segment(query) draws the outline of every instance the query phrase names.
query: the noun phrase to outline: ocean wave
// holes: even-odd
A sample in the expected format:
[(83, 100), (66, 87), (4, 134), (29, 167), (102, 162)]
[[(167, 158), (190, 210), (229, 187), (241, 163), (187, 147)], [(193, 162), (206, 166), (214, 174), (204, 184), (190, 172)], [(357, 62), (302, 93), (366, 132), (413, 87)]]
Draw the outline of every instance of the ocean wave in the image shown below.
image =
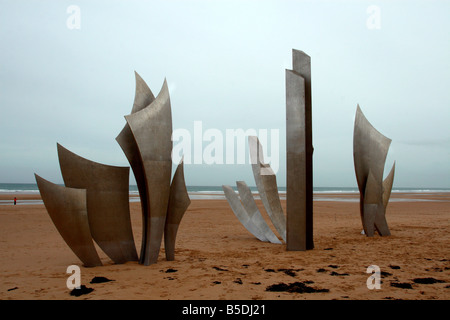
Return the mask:
[(393, 188), (392, 193), (429, 193), (446, 192), (450, 192), (450, 189), (402, 189), (398, 188), (400, 189), (394, 189)]
[(0, 193), (39, 193), (39, 190), (35, 190), (21, 189), (0, 189)]
[(322, 194), (327, 194), (334, 193), (338, 194), (351, 193), (359, 193), (359, 191), (357, 190), (333, 190), (329, 189), (331, 190), (313, 190), (313, 193)]

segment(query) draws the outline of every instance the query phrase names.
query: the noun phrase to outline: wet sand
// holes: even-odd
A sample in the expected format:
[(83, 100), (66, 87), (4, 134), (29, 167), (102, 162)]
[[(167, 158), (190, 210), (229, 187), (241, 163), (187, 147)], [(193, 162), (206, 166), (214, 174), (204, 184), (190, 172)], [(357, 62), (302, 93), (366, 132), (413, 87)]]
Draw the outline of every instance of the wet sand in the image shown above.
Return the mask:
[[(359, 213), (358, 194), (320, 195), (314, 198), (314, 233), (315, 249), (304, 252), (286, 251), (285, 245), (260, 242), (241, 225), (225, 200), (193, 200), (181, 223), (178, 234), (175, 261), (166, 261), (163, 246), (157, 263), (148, 267), (132, 262), (116, 265), (96, 246), (104, 266), (86, 269), (61, 238), (42, 204), (28, 205), (0, 205), (0, 299), (97, 300), (101, 299), (152, 300), (232, 300), (301, 300), (308, 299), (331, 300), (390, 300), (394, 299), (423, 300), (435, 299), (446, 300), (450, 299), (450, 238), (449, 233), (450, 193), (425, 194), (392, 194), (392, 200), (387, 209), (387, 219), (392, 235), (388, 237), (375, 236), (370, 238), (360, 234), (362, 229)], [(69, 265), (78, 265), (81, 269), (81, 284), (93, 289), (91, 293), (77, 297), (71, 296), (66, 284), (68, 276), (66, 270)], [(140, 203), (130, 202), (131, 216), (136, 247), (139, 253), (142, 233)], [(369, 275), (366, 271), (369, 265), (379, 265), (382, 275), (381, 289), (368, 290), (366, 283)], [(318, 292), (302, 293), (289, 290), (289, 284), (298, 282)], [(324, 196), (355, 199), (351, 201), (319, 201)], [(16, 195), (18, 201), (36, 199), (39, 195)], [(105, 277), (113, 281), (102, 283), (89, 283), (95, 277)], [(0, 200), (12, 200), (15, 195), (1, 195)], [(256, 201), (261, 211), (265, 215), (261, 201)]]

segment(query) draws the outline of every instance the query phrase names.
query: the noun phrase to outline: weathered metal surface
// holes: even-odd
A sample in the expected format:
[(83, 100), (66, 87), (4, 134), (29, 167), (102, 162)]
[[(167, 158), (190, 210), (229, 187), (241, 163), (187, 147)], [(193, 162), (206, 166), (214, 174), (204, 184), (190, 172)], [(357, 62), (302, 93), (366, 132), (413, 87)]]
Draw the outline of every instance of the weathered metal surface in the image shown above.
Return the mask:
[(303, 77), (292, 71), (286, 69), (286, 142), (287, 146), (286, 151), (287, 170), (286, 181), (286, 202), (287, 224), (287, 250), (306, 250), (306, 203), (307, 199), (306, 190), (306, 160), (305, 137), (305, 83)]
[(164, 233), (164, 242), (166, 259), (170, 261), (175, 259), (175, 250), (176, 238), (180, 222), (191, 202), (186, 187), (184, 175), (184, 163), (182, 158), (176, 170), (171, 183), (168, 207)]
[(377, 212), (375, 219), (375, 226), (379, 234), (383, 236), (387, 236), (391, 235), (385, 216), (386, 212), (387, 205), (388, 205), (391, 192), (392, 188), (395, 171), (395, 161), (390, 172), (383, 182), (382, 187), (383, 192), (382, 193), (382, 204), (379, 204)]
[(266, 166), (264, 173), (266, 174), (261, 174), (260, 178), (265, 191), (268, 205), (272, 214), (271, 220), (273, 224), (277, 229), (281, 237), (286, 243), (287, 239), (287, 234), (286, 229), (287, 223), (285, 214), (282, 207), (278, 189), (277, 184), (276, 176), (270, 166)]
[(238, 181), (236, 182), (240, 198), (244, 208), (248, 214), (250, 218), (250, 220), (257, 228), (261, 230), (265, 238), (272, 243), (282, 244), (278, 238), (270, 228), (262, 216), (256, 204), (251, 190), (248, 186), (244, 181)]
[(139, 74), (135, 71), (135, 81), (136, 85), (135, 90), (135, 95), (132, 109), (131, 113), (134, 113), (139, 111), (143, 109), (152, 103), (155, 99), (154, 95), (151, 90), (146, 83)]
[(244, 208), (238, 196), (232, 188), (231, 186), (223, 185), (222, 187), (226, 198), (233, 212), (238, 219), (246, 229), (258, 239), (261, 241), (268, 241), (268, 240), (262, 230), (255, 225), (252, 221), (248, 213)]
[[(143, 217), (143, 226), (140, 262), (147, 265), (157, 262), (164, 231), (166, 234), (166, 255), (168, 260), (173, 259), (177, 231), (182, 217), (190, 203), (184, 179), (183, 162), (180, 163), (171, 184), (172, 158), (172, 119), (169, 93), (166, 79), (156, 99), (141, 77), (135, 72), (136, 82), (135, 97), (131, 113), (125, 117), (126, 124), (116, 139), (123, 150), (133, 170), (140, 194)], [(83, 208), (74, 207), (86, 219), (83, 233), (89, 232), (89, 239), (94, 249), (92, 237), (101, 248), (114, 262), (119, 263), (131, 260), (138, 260), (131, 227), (129, 207), (129, 168), (109, 166), (88, 160), (77, 155), (58, 144), (58, 151), (61, 169), (66, 186), (71, 187), (64, 189), (68, 195), (57, 196), (55, 201), (47, 200), (52, 216), (58, 229), (61, 224), (56, 204), (61, 208), (61, 201), (71, 202), (66, 197), (75, 198)], [(83, 239), (77, 242), (69, 237), (67, 230), (62, 231), (75, 252), (79, 252), (78, 243), (87, 237), (82, 235)], [(45, 193), (49, 187), (37, 177)], [(95, 265), (97, 262), (87, 261), (87, 265)], [(80, 200), (80, 192), (84, 193), (84, 198)], [(58, 189), (56, 193), (63, 193)], [(73, 207), (69, 204), (69, 209)]]
[(364, 197), (364, 202), (363, 206), (364, 210), (364, 231), (367, 236), (373, 236), (375, 229), (375, 220), (377, 213), (380, 200), (382, 200), (381, 195), (382, 191), (381, 186), (375, 178), (370, 169), (367, 179)]
[[(140, 256), (140, 262), (143, 263), (143, 258), (145, 255), (145, 240), (147, 237), (147, 218), (149, 217), (148, 208), (148, 196), (143, 163), (137, 144), (128, 123), (126, 123), (123, 129), (117, 137), (116, 140), (122, 149), (128, 160), (132, 169), (135, 178), (139, 193), (142, 213), (142, 242)], [(136, 71), (135, 73), (135, 80), (136, 84), (134, 101), (131, 113), (134, 113), (139, 111), (150, 105), (155, 99), (154, 95), (148, 86)]]
[(75, 254), (82, 262), (87, 267), (101, 266), (102, 263), (96, 251), (92, 238), (89, 226), (86, 197), (86, 190), (70, 188), (54, 184), (46, 180), (35, 174), (36, 181), (43, 201), (48, 213), (56, 228), (66, 243)]
[(395, 173), (395, 162), (394, 162), (390, 172), (383, 182), (383, 207), (386, 208), (388, 204), (390, 197), (393, 184), (394, 177)]
[(314, 248), (313, 235), (313, 177), (312, 158), (313, 154), (312, 135), (312, 108), (311, 85), (311, 64), (310, 57), (300, 50), (293, 50), (293, 70), (286, 70), (286, 153), (287, 157), (286, 200), (287, 232), (287, 250), (309, 250)]
[[(254, 177), (257, 188), (265, 209), (275, 228), (283, 240), (286, 241), (286, 219), (281, 208), (277, 185), (275, 180), (275, 187), (273, 184), (273, 171), (271, 170), (269, 165), (264, 163), (263, 150), (258, 138), (255, 136), (249, 136), (248, 139), (251, 162)], [(264, 184), (262, 177), (266, 175), (270, 176), (266, 179), (266, 184)], [(265, 185), (270, 188), (266, 191)]]
[(314, 149), (313, 145), (312, 126), (312, 87), (311, 60), (310, 56), (302, 51), (293, 49), (293, 71), (299, 74), (304, 80), (304, 93), (305, 107), (304, 118), (305, 130), (304, 134), (305, 142), (305, 156), (306, 178), (306, 249), (309, 250), (314, 248), (313, 234), (313, 153)]
[(358, 105), (355, 118), (353, 144), (353, 153), (356, 178), (360, 194), (360, 214), (365, 234), (368, 236), (373, 236), (376, 229), (380, 235), (384, 236), (391, 235), (385, 218), (385, 213), (392, 187), (395, 169), (395, 163), (386, 179), (383, 182), (383, 173), (388, 150), (392, 139), (387, 138), (374, 128), (366, 118)]
[(354, 162), (357, 182), (360, 190), (364, 193), (369, 171), (370, 169), (374, 177), (377, 181), (382, 181), (383, 172), (388, 150), (392, 139), (387, 138), (374, 128), (366, 118), (358, 105), (356, 113), (354, 128), (353, 146)]
[(149, 105), (141, 110), (126, 116), (125, 117), (133, 135), (142, 161), (143, 173), (145, 179), (147, 202), (147, 216), (144, 222), (145, 229), (142, 246), (142, 251), (141, 262), (145, 265), (149, 265), (157, 262), (163, 235), (169, 198), (172, 163), (171, 159), (172, 145), (171, 134), (172, 136), (172, 123), (170, 99), (166, 79), (160, 92), (154, 101)]
[(138, 260), (138, 257), (132, 232), (129, 207), (129, 168), (112, 166), (106, 165), (88, 160), (77, 155), (58, 144), (57, 146), (60, 165), (63, 178), (66, 187), (84, 189), (86, 189), (87, 208), (89, 225), (92, 237), (102, 250), (116, 263), (121, 263)]

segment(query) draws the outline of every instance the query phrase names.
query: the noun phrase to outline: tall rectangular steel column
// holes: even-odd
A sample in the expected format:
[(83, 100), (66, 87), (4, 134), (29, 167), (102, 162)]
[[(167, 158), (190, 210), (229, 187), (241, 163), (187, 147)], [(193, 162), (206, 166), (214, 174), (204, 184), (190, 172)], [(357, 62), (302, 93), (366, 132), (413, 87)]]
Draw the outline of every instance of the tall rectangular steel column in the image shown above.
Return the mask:
[(301, 51), (293, 50), (293, 70), (286, 70), (286, 122), (287, 182), (287, 250), (292, 251), (309, 250), (314, 248), (313, 235), (313, 184), (312, 161), (313, 148), (312, 143), (312, 128), (311, 70), (310, 57)]

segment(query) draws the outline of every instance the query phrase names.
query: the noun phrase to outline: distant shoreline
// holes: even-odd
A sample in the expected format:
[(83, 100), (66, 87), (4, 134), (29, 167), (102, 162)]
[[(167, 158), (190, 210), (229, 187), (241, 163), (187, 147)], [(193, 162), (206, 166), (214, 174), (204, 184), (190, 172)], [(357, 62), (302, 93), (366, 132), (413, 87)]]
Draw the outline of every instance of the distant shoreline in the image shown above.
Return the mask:
[[(391, 194), (390, 202), (425, 202), (429, 201), (434, 202), (450, 202), (450, 191), (430, 192), (393, 192)], [(0, 205), (13, 205), (14, 196), (15, 198), (16, 196), (18, 205), (36, 205), (43, 204), (39, 192), (30, 192), (22, 191), (20, 192), (0, 192)], [(313, 192), (313, 200), (316, 202), (350, 202), (359, 203), (359, 192), (348, 192), (344, 193), (332, 192)], [(193, 191), (188, 192), (191, 200), (226, 200), (223, 192), (219, 191)], [(130, 192), (130, 202), (140, 202), (139, 194)], [(279, 192), (281, 201), (286, 201), (286, 192)], [(258, 192), (253, 191), (255, 200), (259, 199)]]
[[(39, 194), (39, 190), (36, 183), (0, 183), (0, 195), (5, 194)], [(394, 186), (391, 193), (450, 193), (450, 188), (436, 187), (396, 187)], [(360, 194), (357, 186), (352, 187), (314, 187), (313, 190), (314, 194)], [(203, 186), (186, 186), (189, 193), (198, 193), (223, 194), (222, 185), (214, 186)], [(129, 185), (129, 193), (138, 195), (138, 189), (136, 185)], [(286, 193), (286, 186), (278, 186), (279, 193), (282, 194)], [(258, 191), (256, 186), (249, 186), (253, 193), (257, 193)], [(233, 189), (237, 191), (236, 185), (230, 184)], [(58, 184), (62, 186), (64, 184)]]

